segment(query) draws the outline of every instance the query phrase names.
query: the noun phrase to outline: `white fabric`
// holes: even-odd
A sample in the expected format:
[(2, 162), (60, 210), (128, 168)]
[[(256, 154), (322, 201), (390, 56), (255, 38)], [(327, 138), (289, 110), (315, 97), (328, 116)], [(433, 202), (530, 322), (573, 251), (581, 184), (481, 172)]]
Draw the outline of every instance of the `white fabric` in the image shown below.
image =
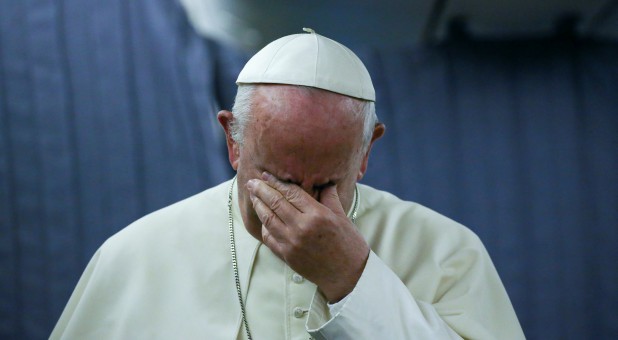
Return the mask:
[(375, 91), (369, 73), (362, 62), (351, 50), (335, 41), (315, 33), (304, 33), (285, 36), (270, 43), (252, 57), (243, 68), (237, 79), (237, 84), (264, 83), (299, 85), (314, 87), (370, 101), (375, 101)]
[(348, 295), (343, 303), (337, 304), (329, 307), (331, 314), (330, 319), (320, 313), (321, 307), (325, 302), (324, 297), (317, 293), (314, 299), (307, 324), (307, 329), (316, 340), (337, 339), (440, 339), (461, 339), (440, 317), (436, 310), (430, 304), (415, 300), (407, 289), (393, 273), (372, 251), (360, 280), (352, 293)]
[[(249, 325), (259, 332), (270, 332), (270, 328), (257, 329), (263, 324), (281, 324), (283, 315), (291, 322), (288, 328), (273, 327), (269, 339), (308, 339), (308, 330), (315, 339), (418, 339), (453, 338), (451, 330), (466, 339), (524, 339), (523, 334), (508, 298), (487, 253), (476, 236), (464, 227), (420, 205), (402, 201), (386, 193), (359, 184), (360, 202), (357, 224), (372, 250), (365, 269), (357, 285), (336, 314), (331, 315), (324, 296), (311, 283), (293, 284), (293, 270), (274, 259), (274, 255), (248, 234), (240, 221), (236, 203), (234, 213), (240, 280), (248, 311)], [(113, 236), (101, 246), (87, 267), (52, 334), (51, 339), (244, 339), (229, 250), (227, 222), (227, 182), (142, 218)], [(310, 306), (310, 311), (297, 318), (292, 314), (295, 306)], [(282, 312), (266, 313), (261, 310), (276, 310), (278, 303)], [(275, 289), (260, 289), (269, 285)]]
[[(264, 245), (260, 245), (254, 262), (246, 299), (246, 313), (253, 339), (271, 339), (273, 334), (280, 334), (283, 339), (308, 339), (305, 325), (312, 297), (316, 290), (316, 285), (306, 280), (296, 283), (293, 279), (293, 270), (277, 257)], [(247, 339), (244, 327), (239, 334), (239, 339)]]
[(329, 308), (330, 315), (335, 315), (339, 313), (339, 312), (343, 307), (348, 299), (350, 295), (348, 295), (339, 301), (335, 303), (328, 303), (328, 310)]

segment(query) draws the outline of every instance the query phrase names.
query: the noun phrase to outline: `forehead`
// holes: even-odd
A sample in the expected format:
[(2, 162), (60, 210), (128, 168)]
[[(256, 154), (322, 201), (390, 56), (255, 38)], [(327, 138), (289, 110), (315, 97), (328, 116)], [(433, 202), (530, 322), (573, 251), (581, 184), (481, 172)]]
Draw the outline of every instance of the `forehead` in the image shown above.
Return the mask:
[(338, 128), (342, 125), (346, 126), (355, 125), (364, 120), (359, 113), (362, 106), (362, 101), (332, 92), (319, 89), (301, 86), (272, 84), (257, 85), (253, 100), (253, 115), (261, 120), (272, 119), (282, 123), (290, 123), (299, 127), (308, 126), (322, 129), (331, 127)]
[(353, 164), (362, 144), (363, 119), (358, 115), (353, 114), (351, 110), (359, 110), (359, 101), (327, 91), (306, 89), (301, 87), (280, 85), (259, 86), (256, 91), (252, 113), (252, 120), (246, 135), (252, 144), (252, 158), (262, 165), (272, 167), (267, 170), (285, 173), (293, 177), (320, 176), (325, 177), (339, 175)]

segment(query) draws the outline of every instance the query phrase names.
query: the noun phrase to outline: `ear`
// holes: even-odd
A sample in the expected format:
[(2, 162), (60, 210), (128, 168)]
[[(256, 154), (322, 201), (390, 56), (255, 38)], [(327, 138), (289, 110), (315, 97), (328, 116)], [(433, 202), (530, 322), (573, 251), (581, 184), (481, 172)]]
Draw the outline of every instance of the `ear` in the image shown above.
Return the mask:
[(226, 141), (228, 152), (228, 157), (232, 168), (236, 171), (238, 167), (239, 157), (239, 146), (237, 142), (232, 138), (231, 133), (231, 124), (233, 123), (234, 119), (232, 112), (226, 110), (218, 111), (217, 118), (219, 122), (223, 128), (226, 136)]
[(371, 150), (373, 143), (384, 135), (386, 128), (383, 123), (378, 122), (375, 125), (371, 140), (368, 147), (363, 156), (362, 162), (357, 177), (357, 181), (362, 179), (367, 169), (368, 163), (369, 154)]

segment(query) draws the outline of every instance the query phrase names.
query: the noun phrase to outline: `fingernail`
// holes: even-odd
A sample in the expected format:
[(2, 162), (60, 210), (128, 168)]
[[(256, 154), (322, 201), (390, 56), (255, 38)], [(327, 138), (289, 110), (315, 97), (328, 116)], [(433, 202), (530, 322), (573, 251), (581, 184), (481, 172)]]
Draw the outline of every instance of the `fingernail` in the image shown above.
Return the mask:
[(252, 191), (255, 185), (255, 180), (253, 179), (249, 180), (248, 180), (246, 184), (246, 188), (250, 191)]
[(263, 179), (268, 181), (269, 180), (274, 177), (271, 175), (273, 174), (269, 174), (271, 173), (265, 171), (265, 172), (262, 173), (262, 177)]

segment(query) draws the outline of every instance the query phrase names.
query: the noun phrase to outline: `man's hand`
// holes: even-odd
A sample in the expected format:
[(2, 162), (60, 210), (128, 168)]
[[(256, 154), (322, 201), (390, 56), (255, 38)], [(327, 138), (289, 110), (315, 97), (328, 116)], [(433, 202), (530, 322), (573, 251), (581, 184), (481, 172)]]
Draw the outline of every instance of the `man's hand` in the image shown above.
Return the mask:
[(343, 210), (335, 185), (328, 186), (321, 190), (320, 201), (317, 201), (297, 185), (282, 182), (268, 173), (264, 173), (261, 180), (255, 179), (248, 181), (247, 185), (254, 208), (262, 223), (262, 233), (263, 243), (288, 264), (295, 271), (317, 285), (325, 295), (329, 302), (336, 302), (346, 296), (353, 290), (363, 271), (369, 252), (369, 247), (354, 225)]

